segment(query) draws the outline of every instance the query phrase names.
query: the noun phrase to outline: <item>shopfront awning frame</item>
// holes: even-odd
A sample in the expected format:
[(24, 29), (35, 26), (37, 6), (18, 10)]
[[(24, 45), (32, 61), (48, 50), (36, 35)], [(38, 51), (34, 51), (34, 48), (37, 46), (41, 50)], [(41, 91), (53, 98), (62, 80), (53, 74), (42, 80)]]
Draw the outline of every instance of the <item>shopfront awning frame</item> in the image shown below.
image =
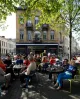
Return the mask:
[(50, 45), (60, 45), (58, 44), (50, 44), (52, 43), (48, 44), (47, 43), (43, 44), (34, 44), (26, 43), (20, 44), (22, 43), (16, 43), (17, 46), (21, 45), (22, 46), (26, 45), (31, 46), (39, 46)]

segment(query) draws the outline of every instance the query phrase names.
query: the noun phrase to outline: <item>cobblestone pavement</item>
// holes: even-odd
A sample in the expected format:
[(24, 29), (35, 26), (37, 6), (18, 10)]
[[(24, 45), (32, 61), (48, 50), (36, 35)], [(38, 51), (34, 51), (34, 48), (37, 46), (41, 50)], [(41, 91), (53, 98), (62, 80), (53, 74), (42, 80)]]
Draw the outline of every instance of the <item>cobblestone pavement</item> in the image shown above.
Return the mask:
[(52, 81), (47, 81), (48, 77), (48, 75), (39, 73), (37, 74), (38, 76), (37, 78), (39, 79), (38, 82), (33, 82), (32, 85), (29, 85), (29, 89), (28, 92), (25, 92), (25, 90), (20, 88), (20, 82), (18, 78), (17, 80), (13, 82), (8, 91), (6, 95), (1, 97), (0, 98), (1, 99), (80, 99), (80, 83), (77, 82), (73, 83), (72, 84), (72, 92), (70, 95), (69, 90), (69, 84), (68, 80), (67, 82), (65, 81), (63, 85), (64, 89), (63, 89), (59, 91), (58, 91), (53, 88), (53, 84), (54, 85)]

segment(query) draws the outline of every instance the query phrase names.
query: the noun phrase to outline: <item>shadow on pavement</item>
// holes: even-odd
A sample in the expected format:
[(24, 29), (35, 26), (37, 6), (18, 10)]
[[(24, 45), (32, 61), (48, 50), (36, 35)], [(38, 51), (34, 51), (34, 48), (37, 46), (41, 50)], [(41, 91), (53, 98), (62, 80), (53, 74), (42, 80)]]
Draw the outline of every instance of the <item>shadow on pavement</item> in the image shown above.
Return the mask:
[(80, 99), (80, 83), (72, 83), (72, 93), (69, 93), (69, 82), (64, 82), (63, 89), (59, 91), (58, 91), (53, 88), (53, 84), (54, 85), (52, 81), (47, 81), (48, 77), (48, 75), (44, 74), (38, 73), (38, 77), (39, 81), (37, 83), (36, 81), (31, 84), (33, 85), (29, 85), (29, 87), (28, 92), (24, 92), (26, 91), (21, 88), (20, 87), (20, 82), (18, 78), (15, 82), (14, 81), (9, 89), (8, 93), (4, 96), (1, 98), (0, 99)]

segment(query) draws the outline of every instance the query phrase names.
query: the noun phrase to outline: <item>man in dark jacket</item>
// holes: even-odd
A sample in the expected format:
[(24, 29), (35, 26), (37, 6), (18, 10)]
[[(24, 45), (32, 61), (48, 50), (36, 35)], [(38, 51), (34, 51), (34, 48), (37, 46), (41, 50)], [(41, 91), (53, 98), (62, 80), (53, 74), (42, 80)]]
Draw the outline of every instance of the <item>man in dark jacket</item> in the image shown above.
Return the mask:
[(3, 62), (7, 65), (6, 68), (6, 74), (9, 73), (11, 73), (11, 79), (12, 81), (14, 77), (15, 78), (14, 72), (13, 71), (13, 67), (11, 57), (8, 55), (6, 60)]

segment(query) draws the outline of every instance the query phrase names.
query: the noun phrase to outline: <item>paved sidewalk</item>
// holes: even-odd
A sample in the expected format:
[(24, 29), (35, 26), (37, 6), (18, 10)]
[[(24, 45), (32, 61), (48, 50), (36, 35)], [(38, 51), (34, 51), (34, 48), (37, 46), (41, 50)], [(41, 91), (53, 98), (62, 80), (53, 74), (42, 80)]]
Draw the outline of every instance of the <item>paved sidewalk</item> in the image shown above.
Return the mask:
[(59, 91), (58, 91), (53, 88), (53, 84), (54, 85), (52, 81), (47, 81), (48, 77), (48, 75), (44, 74), (38, 73), (38, 78), (40, 79), (39, 82), (33, 83), (33, 85), (29, 85), (29, 89), (28, 92), (25, 92), (25, 90), (22, 90), (20, 87), (20, 82), (18, 78), (14, 83), (13, 81), (13, 84), (9, 89), (8, 93), (4, 96), (1, 98), (0, 99), (80, 99), (80, 83), (76, 82), (77, 83), (72, 83), (72, 94), (69, 93), (69, 82), (64, 82), (64, 86), (63, 84), (64, 89)]

